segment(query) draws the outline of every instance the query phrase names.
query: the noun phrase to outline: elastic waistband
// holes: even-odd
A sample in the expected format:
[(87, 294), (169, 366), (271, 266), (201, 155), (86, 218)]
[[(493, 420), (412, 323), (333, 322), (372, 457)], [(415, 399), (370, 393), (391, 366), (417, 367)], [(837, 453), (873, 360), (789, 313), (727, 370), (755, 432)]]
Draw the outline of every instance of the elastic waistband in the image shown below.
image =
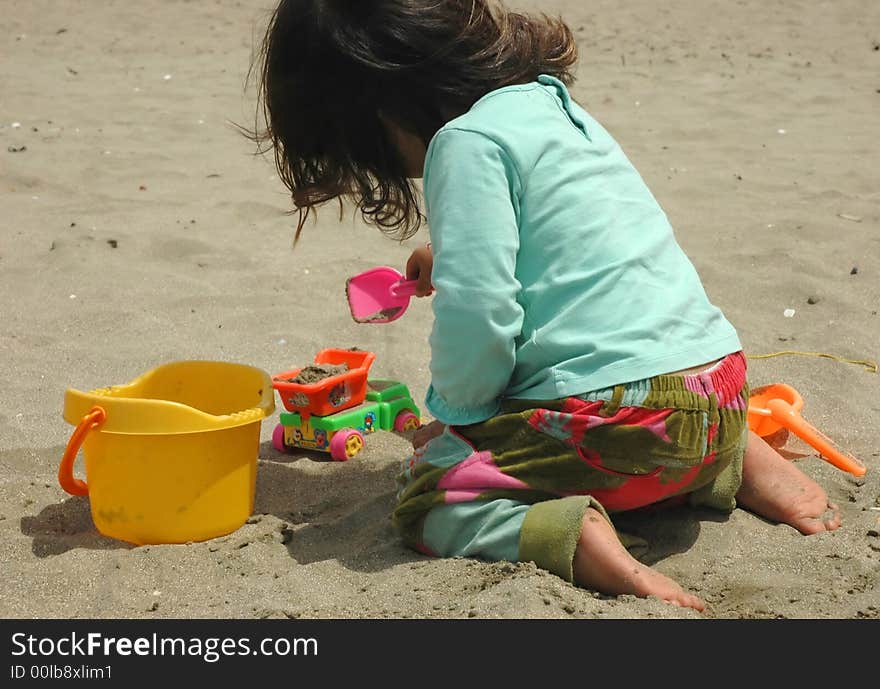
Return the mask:
[(738, 400), (746, 383), (747, 375), (747, 362), (743, 352), (739, 351), (728, 355), (712, 367), (704, 371), (685, 375), (661, 375), (650, 379), (651, 389), (657, 392), (680, 390), (686, 390), (708, 398), (713, 392), (720, 407), (724, 407)]

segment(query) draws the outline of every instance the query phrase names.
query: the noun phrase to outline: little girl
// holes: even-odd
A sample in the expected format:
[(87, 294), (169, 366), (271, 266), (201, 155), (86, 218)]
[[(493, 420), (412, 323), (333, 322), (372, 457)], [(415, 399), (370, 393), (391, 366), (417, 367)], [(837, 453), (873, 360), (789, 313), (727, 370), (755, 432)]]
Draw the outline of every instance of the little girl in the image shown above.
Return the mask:
[(435, 319), (430, 337), (432, 377), (425, 405), (436, 420), (418, 433), (399, 479), (394, 523), (408, 545), (430, 555), (534, 562), (570, 581), (607, 594), (651, 595), (702, 611), (704, 602), (665, 576), (639, 563), (627, 550), (628, 538), (616, 532), (608, 515), (672, 499), (729, 511), (738, 505), (807, 534), (839, 527), (839, 512), (819, 486), (747, 429), (746, 361), (735, 329), (709, 300), (693, 266), (677, 244), (667, 218), (617, 143), (568, 93), (577, 45), (564, 22), (515, 13), (487, 0), (281, 0), (264, 41), (260, 94), (267, 127), (255, 137), (273, 146), (277, 167), (299, 213), (297, 240), (310, 213), (326, 200), (354, 201), (367, 221), (398, 238), (411, 237), (423, 219), (413, 178), (422, 177), (431, 245), (412, 254), (406, 273), (420, 282), (420, 297), (432, 293)]

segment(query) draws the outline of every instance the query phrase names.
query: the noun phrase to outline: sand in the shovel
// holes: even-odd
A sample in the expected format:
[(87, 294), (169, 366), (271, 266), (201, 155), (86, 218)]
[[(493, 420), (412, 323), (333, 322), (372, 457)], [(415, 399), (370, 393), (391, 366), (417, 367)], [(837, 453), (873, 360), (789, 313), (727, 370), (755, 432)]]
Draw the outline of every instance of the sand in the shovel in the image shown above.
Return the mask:
[(360, 323), (385, 322), (393, 319), (402, 309), (402, 307), (388, 307), (372, 314), (366, 317), (360, 318), (355, 317), (354, 320)]

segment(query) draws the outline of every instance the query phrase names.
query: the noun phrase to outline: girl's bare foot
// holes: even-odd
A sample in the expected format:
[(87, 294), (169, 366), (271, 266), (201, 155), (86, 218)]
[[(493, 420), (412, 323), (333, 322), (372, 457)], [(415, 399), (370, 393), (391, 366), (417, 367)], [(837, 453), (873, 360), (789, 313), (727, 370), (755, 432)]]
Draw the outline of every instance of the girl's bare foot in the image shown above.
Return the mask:
[(835, 530), (841, 525), (841, 519), (838, 507), (829, 501), (825, 491), (791, 462), (780, 455), (758, 435), (750, 431), (748, 443), (743, 462), (742, 484), (736, 496), (737, 504), (769, 520), (787, 524), (806, 535)]
[(582, 530), (573, 561), (575, 581), (583, 587), (611, 595), (631, 594), (643, 598), (654, 596), (675, 605), (703, 611), (706, 605), (697, 597), (684, 591), (677, 583), (660, 573), (640, 563), (632, 557), (619, 540), (611, 524), (596, 509), (588, 508), (584, 516)]

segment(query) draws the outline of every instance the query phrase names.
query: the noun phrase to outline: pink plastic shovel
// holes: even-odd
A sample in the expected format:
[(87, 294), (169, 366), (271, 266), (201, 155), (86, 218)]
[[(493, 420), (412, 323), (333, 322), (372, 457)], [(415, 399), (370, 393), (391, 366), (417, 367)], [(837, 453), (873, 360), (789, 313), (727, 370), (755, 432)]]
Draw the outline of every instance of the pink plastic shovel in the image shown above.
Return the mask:
[(409, 304), (411, 297), (416, 294), (417, 280), (406, 280), (404, 276), (395, 269), (383, 266), (371, 269), (349, 278), (346, 282), (346, 294), (353, 319), (360, 323), (388, 323), (402, 316)]

